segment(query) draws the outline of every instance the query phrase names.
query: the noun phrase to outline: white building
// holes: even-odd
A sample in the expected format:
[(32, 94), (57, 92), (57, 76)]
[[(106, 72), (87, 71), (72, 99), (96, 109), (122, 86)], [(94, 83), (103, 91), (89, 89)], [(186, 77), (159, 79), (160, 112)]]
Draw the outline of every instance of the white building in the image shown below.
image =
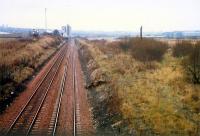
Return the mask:
[(61, 32), (63, 36), (63, 37), (70, 38), (71, 36), (71, 26), (69, 25), (65, 26), (62, 26), (61, 30), (62, 28), (62, 32)]

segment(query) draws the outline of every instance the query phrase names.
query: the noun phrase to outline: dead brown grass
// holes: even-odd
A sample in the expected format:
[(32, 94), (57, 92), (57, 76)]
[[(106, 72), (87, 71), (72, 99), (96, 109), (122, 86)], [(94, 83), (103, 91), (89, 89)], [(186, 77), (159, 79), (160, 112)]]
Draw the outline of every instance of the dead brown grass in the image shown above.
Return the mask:
[[(93, 108), (94, 113), (94, 117), (97, 121), (100, 128), (109, 128), (109, 126), (113, 126), (113, 128), (118, 135), (130, 135), (133, 131), (135, 135), (162, 135), (166, 136), (170, 135), (177, 136), (197, 135), (200, 133), (199, 122), (200, 121), (199, 114), (199, 110), (200, 98), (199, 94), (200, 86), (192, 84), (185, 79), (185, 70), (182, 64), (182, 59), (172, 56), (172, 49), (166, 50), (166, 48), (162, 56), (162, 60), (154, 61), (155, 69), (149, 69), (147, 65), (140, 60), (132, 56), (131, 49), (133, 47), (128, 48), (120, 47), (121, 46), (128, 45), (120, 42), (113, 42), (91, 41), (81, 41), (82, 45), (86, 46), (91, 58), (90, 57), (89, 61), (93, 60), (98, 65), (98, 69), (108, 76), (110, 80), (106, 83), (95, 87), (95, 90), (92, 90), (92, 95), (95, 104)], [(156, 50), (156, 46), (152, 45), (151, 48)], [(149, 46), (152, 43), (148, 43)]]

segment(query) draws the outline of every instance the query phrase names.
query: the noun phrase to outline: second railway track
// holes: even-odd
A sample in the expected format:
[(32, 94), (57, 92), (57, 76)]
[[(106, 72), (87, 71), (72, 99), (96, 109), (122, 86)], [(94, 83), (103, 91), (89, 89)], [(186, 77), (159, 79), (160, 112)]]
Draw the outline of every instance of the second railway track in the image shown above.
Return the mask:
[(57, 97), (56, 106), (55, 104), (53, 115), (51, 120), (52, 124), (52, 126), (51, 124), (49, 128), (48, 135), (50, 135), (55, 136), (57, 132), (57, 130), (59, 119), (61, 108), (62, 101), (65, 88), (66, 81), (67, 75), (67, 70), (69, 66), (69, 60), (71, 53), (69, 53), (67, 59), (67, 61), (64, 68), (64, 72), (60, 86), (59, 95), (58, 99)]
[[(73, 136), (81, 135), (80, 119), (80, 108), (78, 98), (78, 90), (79, 92), (78, 85), (77, 73), (76, 66), (76, 56), (77, 58), (75, 51), (73, 51), (73, 56), (72, 60), (73, 68)], [(74, 48), (76, 48), (75, 46)]]
[(57, 73), (62, 62), (66, 53), (67, 47), (65, 44), (60, 51), (58, 56), (55, 60), (53, 65), (50, 68), (47, 73), (42, 80), (38, 85), (34, 91), (34, 92), (25, 105), (14, 121), (11, 125), (6, 134), (7, 136), (28, 135), (29, 135), (34, 124), (36, 120), (38, 115), (47, 95), (56, 74)]

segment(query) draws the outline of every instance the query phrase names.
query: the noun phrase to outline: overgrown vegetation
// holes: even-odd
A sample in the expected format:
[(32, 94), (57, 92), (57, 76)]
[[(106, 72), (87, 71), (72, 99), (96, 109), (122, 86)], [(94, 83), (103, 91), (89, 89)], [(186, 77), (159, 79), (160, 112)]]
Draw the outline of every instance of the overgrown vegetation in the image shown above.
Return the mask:
[(194, 43), (193, 43), (190, 41), (179, 41), (173, 48), (173, 56), (175, 57), (182, 58), (182, 62), (183, 66), (185, 69), (187, 73), (188, 78), (195, 84), (200, 84), (200, 42)]
[(191, 52), (188, 57), (188, 59), (187, 57), (184, 61), (187, 66), (184, 66), (188, 69), (186, 69), (188, 72), (193, 82), (193, 83), (198, 84), (200, 84), (200, 42), (196, 43), (193, 47)]
[[(110, 42), (104, 41), (80, 41), (80, 55), (84, 57), (87, 55), (87, 69), (89, 69), (89, 76), (91, 80), (88, 84), (90, 91), (90, 95), (92, 103), (95, 122), (98, 131), (104, 132), (104, 135), (112, 133), (116, 133), (118, 135), (126, 135), (130, 134), (146, 136), (157, 135), (168, 136), (179, 135), (183, 136), (192, 135), (200, 135), (200, 115), (200, 94), (199, 96), (200, 86), (194, 84), (186, 79), (186, 68), (183, 59), (188, 65), (186, 66), (194, 66), (193, 63), (188, 63), (196, 60), (200, 61), (195, 57), (199, 57), (197, 48), (200, 46), (195, 46), (195, 53), (193, 52), (184, 59), (178, 57), (174, 57), (174, 47), (168, 46), (166, 44), (150, 39), (144, 39), (143, 41), (139, 41), (139, 39), (128, 39), (121, 41)], [(154, 68), (149, 69), (149, 61)], [(104, 81), (103, 84), (95, 84), (99, 81)], [(144, 49), (147, 45), (151, 46), (147, 49)], [(180, 54), (184, 54), (176, 48)], [(199, 66), (196, 62), (195, 66)], [(91, 87), (91, 83), (95, 83)]]
[(133, 57), (138, 60), (145, 62), (152, 61), (161, 61), (164, 54), (168, 48), (167, 44), (164, 43), (159, 41), (156, 41), (152, 39), (146, 39), (140, 40), (140, 38), (134, 38), (130, 39), (127, 46), (128, 46), (131, 51)]
[(191, 42), (189, 41), (178, 41), (178, 42), (173, 48), (173, 56), (176, 57), (183, 57), (189, 55), (193, 50), (193, 46)]
[(61, 39), (57, 37), (46, 36), (39, 39), (19, 39), (7, 41), (1, 41), (0, 44), (0, 110), (2, 113), (5, 108), (13, 99), (16, 96), (25, 88), (24, 81), (31, 77), (36, 70), (53, 54), (58, 48), (58, 46), (61, 41)]

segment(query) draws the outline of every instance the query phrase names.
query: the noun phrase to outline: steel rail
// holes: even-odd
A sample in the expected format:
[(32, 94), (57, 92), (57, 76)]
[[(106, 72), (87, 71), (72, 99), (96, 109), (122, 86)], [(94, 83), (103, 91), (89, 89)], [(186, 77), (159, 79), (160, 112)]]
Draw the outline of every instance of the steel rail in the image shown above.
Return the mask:
[(73, 103), (73, 136), (76, 136), (77, 129), (76, 131), (77, 127), (76, 129), (77, 126), (76, 125), (76, 119), (77, 121), (76, 116), (76, 93), (77, 89), (76, 78), (76, 68), (75, 57), (75, 53), (73, 53), (73, 61), (72, 59), (73, 63), (73, 100), (74, 98)]

